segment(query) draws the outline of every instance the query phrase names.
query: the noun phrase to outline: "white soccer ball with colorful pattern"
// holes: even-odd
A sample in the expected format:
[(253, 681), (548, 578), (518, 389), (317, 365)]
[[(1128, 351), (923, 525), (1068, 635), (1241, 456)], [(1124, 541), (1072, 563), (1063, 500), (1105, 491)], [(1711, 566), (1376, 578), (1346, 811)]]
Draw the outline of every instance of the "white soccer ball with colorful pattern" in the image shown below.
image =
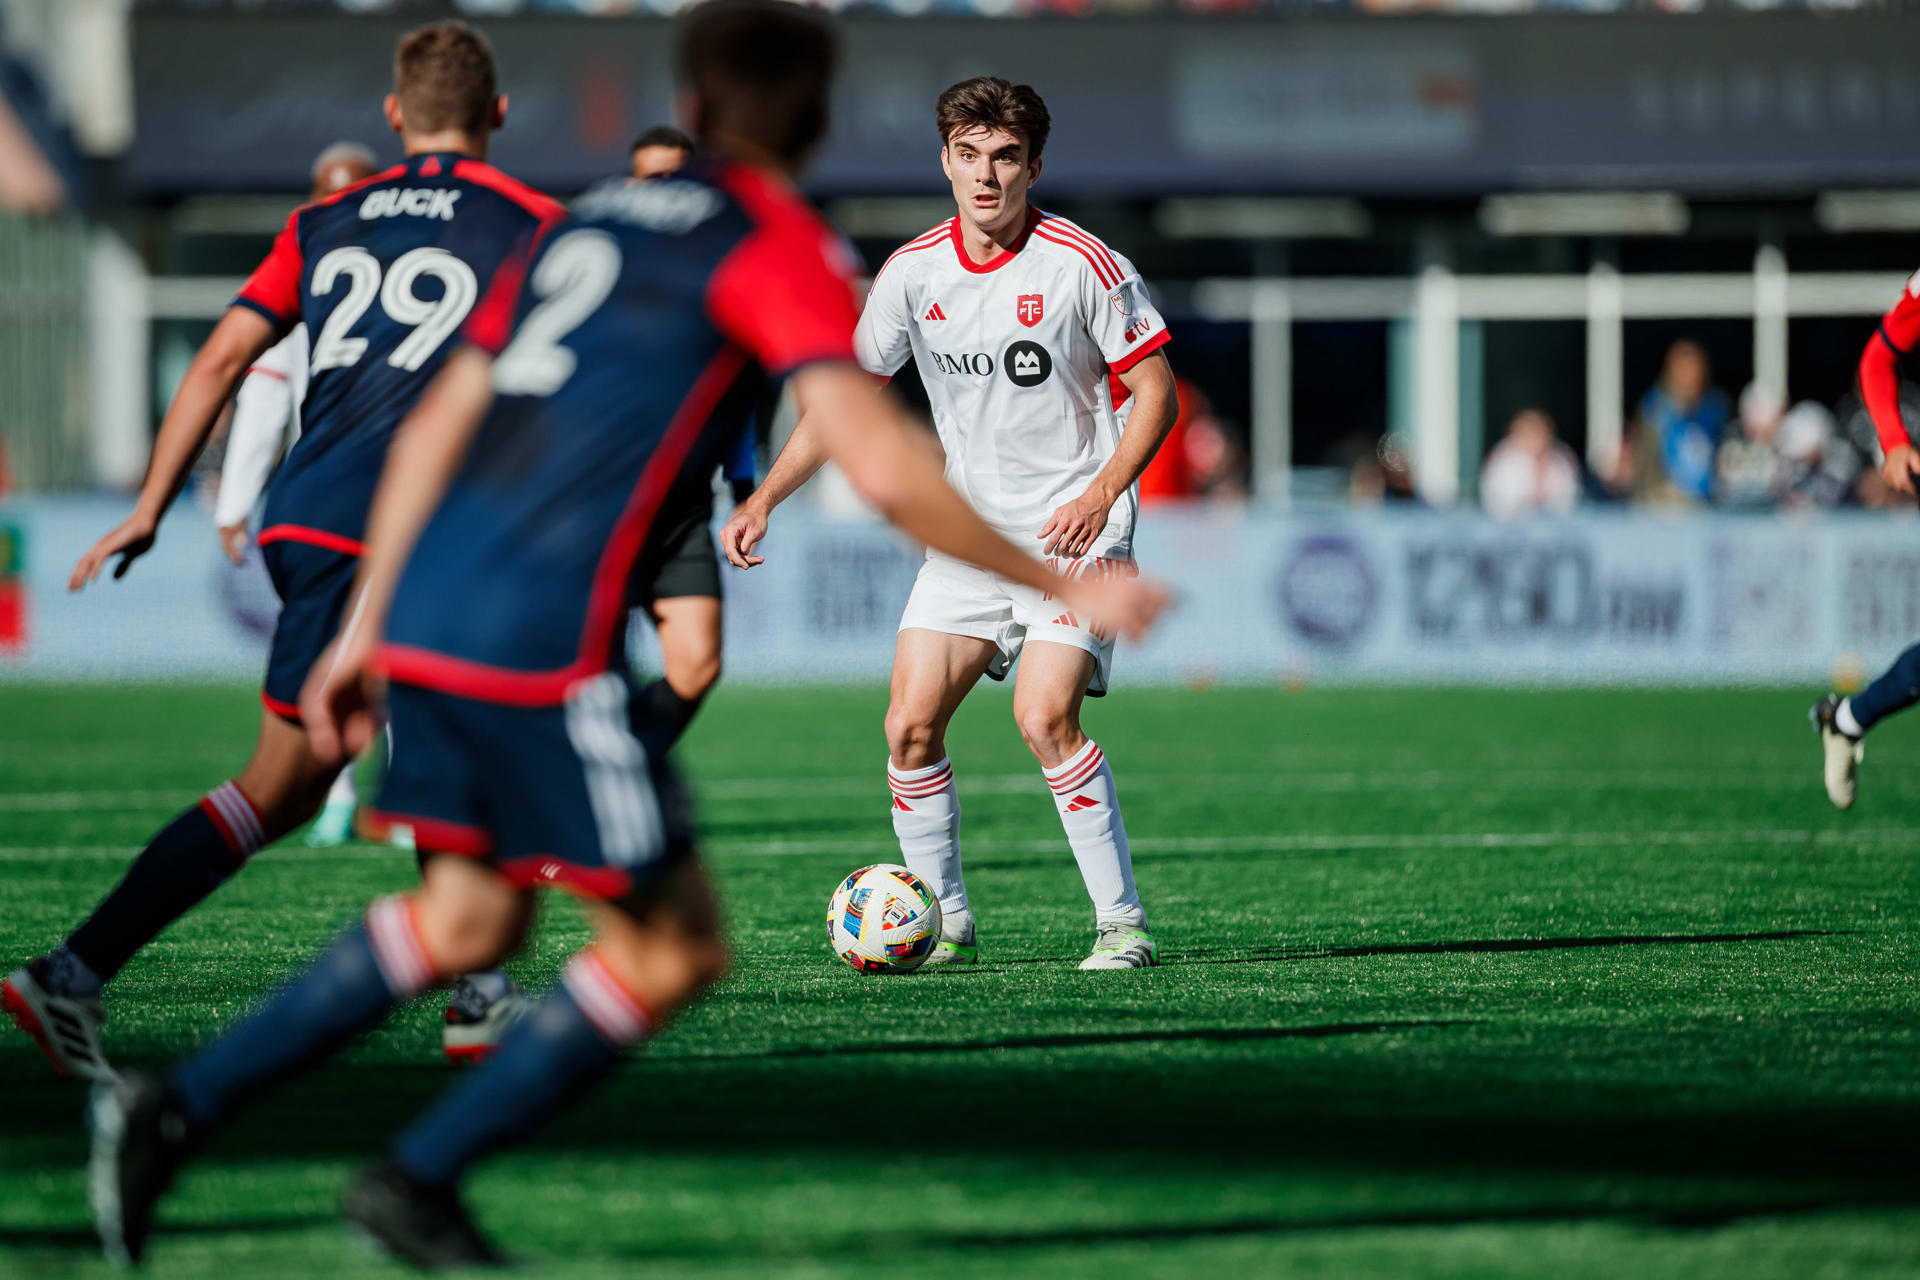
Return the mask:
[(831, 896), (827, 913), (827, 932), (831, 949), (854, 970), (867, 973), (910, 973), (925, 961), (940, 937), (941, 911), (937, 897), (925, 881), (901, 865), (879, 864), (865, 867), (844, 878)]

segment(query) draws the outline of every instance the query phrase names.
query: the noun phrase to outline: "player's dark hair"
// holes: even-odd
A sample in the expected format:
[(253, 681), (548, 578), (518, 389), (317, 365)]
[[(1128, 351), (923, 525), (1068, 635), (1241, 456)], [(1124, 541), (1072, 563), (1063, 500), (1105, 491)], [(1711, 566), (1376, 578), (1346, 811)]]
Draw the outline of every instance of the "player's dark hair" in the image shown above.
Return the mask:
[(401, 37), (395, 51), (394, 88), (407, 128), (419, 132), (434, 132), (451, 129), (479, 131), (491, 124), (491, 109), (498, 95), (496, 66), (490, 44), (482, 34), (462, 21), (447, 20), (412, 30)]
[(797, 163), (820, 141), (827, 129), (830, 90), (838, 46), (833, 29), (823, 17), (796, 4), (762, 0), (712, 0), (692, 10), (680, 31), (676, 65), (681, 82), (694, 93), (703, 143), (723, 133), (765, 149), (784, 162)]
[(656, 147), (667, 147), (679, 149), (690, 154), (696, 149), (693, 139), (676, 127), (662, 124), (651, 127), (637, 136), (630, 146), (630, 154), (645, 148)]
[(944, 146), (951, 142), (956, 132), (969, 132), (977, 128), (1005, 130), (1027, 141), (1029, 161), (1040, 158), (1050, 133), (1050, 116), (1042, 97), (1028, 84), (1015, 85), (1002, 78), (982, 76), (958, 82), (942, 92), (935, 105), (935, 122)]

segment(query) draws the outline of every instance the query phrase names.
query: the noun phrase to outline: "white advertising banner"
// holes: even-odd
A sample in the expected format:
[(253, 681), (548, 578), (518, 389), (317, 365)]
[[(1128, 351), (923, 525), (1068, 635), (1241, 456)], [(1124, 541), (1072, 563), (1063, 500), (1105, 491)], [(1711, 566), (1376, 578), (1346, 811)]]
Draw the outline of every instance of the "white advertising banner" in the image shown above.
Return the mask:
[[(1500, 524), (1471, 514), (1383, 513), (1291, 514), (1224, 508), (1147, 514), (1136, 541), (1142, 568), (1177, 590), (1180, 604), (1150, 641), (1119, 649), (1117, 682), (1721, 683), (1825, 681), (1841, 663), (1877, 666), (1920, 637), (1920, 524), (1911, 513), (1759, 517), (1613, 512), (1560, 520)], [(210, 518), (188, 502), (167, 518), (158, 547), (126, 576), (69, 595), (65, 580), (79, 554), (127, 511), (122, 499), (35, 499), (0, 505), (0, 534), (18, 539), (15, 637), (0, 636), (0, 679), (258, 679), (277, 602), (257, 561), (236, 569), (219, 550)], [(921, 554), (876, 521), (832, 522), (796, 510), (777, 514), (758, 570), (722, 569), (727, 596), (726, 679), (735, 682), (878, 682), (885, 678), (897, 622)], [(635, 656), (649, 663), (652, 637), (640, 634)]]

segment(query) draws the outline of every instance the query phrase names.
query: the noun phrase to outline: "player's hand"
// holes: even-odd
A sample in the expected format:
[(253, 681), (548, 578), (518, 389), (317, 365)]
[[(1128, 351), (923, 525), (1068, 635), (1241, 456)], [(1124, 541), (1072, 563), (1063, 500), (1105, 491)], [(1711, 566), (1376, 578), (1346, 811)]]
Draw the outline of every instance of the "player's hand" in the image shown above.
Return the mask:
[(242, 565), (245, 561), (249, 539), (246, 525), (243, 521), (237, 524), (221, 526), (218, 531), (221, 545), (235, 565)]
[(720, 536), (720, 546), (729, 563), (741, 569), (749, 569), (764, 562), (764, 557), (750, 554), (766, 534), (768, 522), (766, 513), (749, 502), (740, 504), (722, 530)]
[(1915, 477), (1920, 471), (1920, 454), (1910, 445), (1901, 445), (1888, 451), (1881, 469), (1882, 477), (1888, 486), (1895, 491), (1910, 496), (1916, 493)]
[(1074, 612), (1088, 618), (1096, 629), (1115, 632), (1129, 640), (1138, 640), (1148, 632), (1161, 612), (1172, 604), (1171, 593), (1152, 580), (1117, 576), (1096, 580), (1073, 580), (1064, 588), (1056, 592)]
[(300, 713), (312, 750), (323, 764), (342, 764), (357, 757), (369, 746), (378, 731), (383, 683), (376, 668), (377, 639), (370, 629), (363, 628), (335, 639), (320, 655), (303, 686), (299, 701)]
[(69, 579), (69, 591), (78, 591), (97, 578), (106, 561), (117, 553), (121, 558), (111, 576), (116, 579), (123, 577), (133, 562), (151, 548), (155, 540), (156, 521), (137, 512), (102, 538), (80, 559)]
[(1044, 545), (1044, 554), (1074, 559), (1084, 556), (1106, 526), (1112, 503), (1091, 487), (1078, 498), (1056, 509), (1039, 535)]

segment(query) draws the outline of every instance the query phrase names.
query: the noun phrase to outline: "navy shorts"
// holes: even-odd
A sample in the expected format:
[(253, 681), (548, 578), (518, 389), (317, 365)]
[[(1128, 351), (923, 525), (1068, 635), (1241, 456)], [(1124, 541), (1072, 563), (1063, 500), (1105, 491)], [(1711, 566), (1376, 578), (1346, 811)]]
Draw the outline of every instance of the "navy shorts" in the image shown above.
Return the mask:
[(300, 691), (320, 654), (337, 634), (360, 562), (357, 556), (296, 541), (273, 541), (261, 547), (264, 562), (282, 605), (270, 647), (262, 700), (267, 709), (294, 723), (299, 723), (298, 704)]
[(373, 829), (393, 840), (409, 837), (417, 850), (482, 858), (518, 886), (556, 885), (591, 898), (617, 900), (646, 885), (692, 852), (691, 822), (684, 792), (666, 762), (666, 740), (646, 726), (635, 686), (623, 672), (609, 672), (577, 682), (560, 706), (508, 706), (397, 683), (387, 693), (392, 752), (377, 806), (368, 816)]

